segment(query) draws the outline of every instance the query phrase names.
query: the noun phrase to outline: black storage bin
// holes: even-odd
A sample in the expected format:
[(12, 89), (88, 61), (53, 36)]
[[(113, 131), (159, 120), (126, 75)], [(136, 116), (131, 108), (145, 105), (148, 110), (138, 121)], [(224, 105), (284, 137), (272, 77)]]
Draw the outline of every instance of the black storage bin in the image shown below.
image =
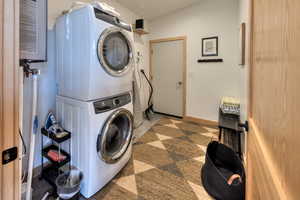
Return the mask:
[[(245, 171), (242, 163), (240, 159), (233, 150), (222, 144), (214, 141), (208, 145), (206, 155), (205, 164), (203, 165), (201, 175), (202, 183), (206, 191), (213, 197), (218, 200), (245, 200)], [(235, 181), (230, 185), (227, 183), (228, 179), (234, 174), (238, 174), (241, 178), (241, 181)]]

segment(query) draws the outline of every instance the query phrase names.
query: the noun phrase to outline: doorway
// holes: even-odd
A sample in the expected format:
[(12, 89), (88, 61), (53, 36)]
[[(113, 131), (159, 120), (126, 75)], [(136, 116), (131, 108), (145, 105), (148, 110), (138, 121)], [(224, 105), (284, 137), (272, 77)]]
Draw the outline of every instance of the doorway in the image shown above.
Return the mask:
[(185, 117), (186, 107), (186, 36), (181, 36), (183, 37), (165, 38), (166, 39), (152, 40), (150, 42), (150, 74), (153, 86), (153, 108), (155, 112), (159, 113), (173, 116), (178, 117)]

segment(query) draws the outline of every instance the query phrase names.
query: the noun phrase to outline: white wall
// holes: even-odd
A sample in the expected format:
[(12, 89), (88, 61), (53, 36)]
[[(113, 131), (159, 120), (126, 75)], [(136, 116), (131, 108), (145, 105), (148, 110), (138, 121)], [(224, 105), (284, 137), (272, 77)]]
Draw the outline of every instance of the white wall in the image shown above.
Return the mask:
[[(49, 0), (48, 11), (49, 32), (48, 39), (48, 62), (46, 63), (35, 64), (32, 66), (41, 69), (41, 74), (39, 77), (39, 83), (38, 110), (38, 114), (40, 129), (44, 124), (45, 118), (49, 111), (55, 112), (55, 100), (57, 89), (56, 90), (55, 77), (56, 68), (55, 63), (55, 38), (53, 28), (56, 18), (65, 10), (69, 9), (72, 4), (76, 0)], [(23, 133), (27, 146), (29, 150), (30, 118), (31, 112), (32, 90), (32, 83), (31, 79), (24, 79), (23, 114)], [(146, 71), (148, 71), (148, 41), (146, 36), (141, 37), (135, 34), (135, 41), (136, 51), (140, 51), (143, 56), (140, 66), (142, 68), (146, 68)], [(121, 18), (128, 23), (132, 23), (139, 17), (129, 10), (112, 0), (108, 0), (108, 4), (112, 5), (121, 14)], [(36, 141), (35, 152), (34, 167), (41, 165), (41, 134), (38, 134)], [(23, 160), (23, 170), (27, 170), (28, 155)], [(85, 2), (90, 2), (87, 0), (79, 0)], [(143, 106), (145, 109), (146, 104), (144, 101)], [(50, 141), (45, 138), (44, 142)]]
[[(249, 111), (248, 109), (249, 101), (249, 78), (250, 58), (250, 34), (251, 30), (250, 19), (250, 0), (238, 0), (240, 1), (239, 12), (239, 19), (240, 23), (246, 23), (246, 49), (245, 53), (246, 57), (246, 62), (241, 71), (241, 83), (240, 87), (241, 97), (241, 120), (243, 121), (247, 120), (247, 115)], [(246, 152), (247, 148), (247, 134), (242, 137), (242, 150), (244, 154), (244, 161), (246, 161), (246, 156), (247, 156)]]
[(247, 119), (248, 108), (249, 88), (249, 73), (250, 57), (249, 59), (250, 53), (249, 54), (250, 48), (250, 20), (250, 0), (239, 0), (240, 2), (239, 13), (239, 17), (240, 23), (246, 23), (246, 49), (245, 53), (246, 57), (245, 60), (246, 60), (245, 64), (242, 68), (241, 73), (241, 83), (240, 87), (241, 95), (241, 120), (244, 121)]
[[(195, 117), (210, 120), (218, 120), (218, 108), (220, 100), (222, 96), (231, 96), (240, 97), (241, 74), (241, 70), (238, 64), (239, 2), (238, 0), (228, 0), (224, 1), (216, 0), (202, 0), (197, 4), (186, 8), (153, 21), (149, 23), (150, 33), (149, 39), (156, 39), (179, 36), (187, 36), (187, 116)], [(201, 38), (219, 35), (219, 57), (224, 59), (224, 63), (196, 63), (201, 56)]]

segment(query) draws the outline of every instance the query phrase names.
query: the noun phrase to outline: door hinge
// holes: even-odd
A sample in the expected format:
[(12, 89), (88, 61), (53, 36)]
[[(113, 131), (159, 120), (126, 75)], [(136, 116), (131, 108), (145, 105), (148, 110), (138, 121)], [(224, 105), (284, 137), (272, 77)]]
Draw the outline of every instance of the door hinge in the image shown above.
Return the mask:
[(245, 123), (239, 123), (239, 127), (243, 128), (247, 131), (245, 132), (249, 132), (249, 125), (248, 121), (245, 121)]
[(12, 148), (5, 150), (2, 152), (2, 165), (8, 164), (10, 162), (15, 161), (13, 160), (17, 159), (18, 155), (18, 148), (16, 147), (12, 147)]

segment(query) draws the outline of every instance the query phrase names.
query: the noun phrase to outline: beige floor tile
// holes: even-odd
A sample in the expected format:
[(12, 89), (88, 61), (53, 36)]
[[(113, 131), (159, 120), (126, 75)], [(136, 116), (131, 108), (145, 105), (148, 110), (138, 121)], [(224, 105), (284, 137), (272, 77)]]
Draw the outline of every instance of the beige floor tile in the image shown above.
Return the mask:
[(195, 143), (199, 145), (202, 145), (207, 146), (212, 140), (213, 142), (213, 138), (205, 136), (202, 134), (192, 134), (194, 135), (190, 135), (188, 136), (190, 140), (191, 140)]
[(146, 132), (143, 136), (144, 137), (139, 138), (137, 141), (137, 142), (146, 143), (147, 143), (159, 140), (159, 139), (155, 133), (156, 132), (150, 131)]
[(179, 129), (176, 125), (172, 123), (173, 124), (167, 124), (163, 125), (171, 128)]
[(184, 136), (184, 132), (183, 134), (182, 131), (178, 129), (165, 126), (155, 126), (157, 127), (153, 127), (153, 131), (159, 134), (164, 135), (171, 137), (177, 137)]
[(156, 142), (146, 143), (149, 145), (159, 148), (163, 150), (167, 150), (166, 149), (162, 142), (160, 141), (154, 141)]
[(160, 140), (164, 140), (171, 139), (173, 138), (165, 135), (157, 134), (156, 134), (159, 139)]
[(143, 198), (149, 200), (196, 200), (197, 197), (188, 183), (182, 178), (162, 170), (157, 169), (153, 169), (146, 172), (136, 175), (136, 179), (139, 195)]
[(175, 125), (181, 129), (189, 131), (191, 131), (199, 133), (204, 133), (208, 132), (208, 130), (199, 125), (194, 124), (190, 123), (179, 123), (181, 124), (177, 124)]
[(162, 141), (167, 150), (175, 153), (178, 154), (185, 156), (189, 158), (197, 157), (203, 155), (204, 155), (204, 153), (196, 144), (189, 142), (188, 141), (175, 138), (171, 140), (166, 140)]
[(176, 164), (180, 171), (183, 175), (185, 179), (199, 185), (202, 185), (201, 180), (201, 170), (203, 163), (196, 161), (192, 159), (188, 160), (186, 160), (177, 162)]
[(145, 145), (139, 145), (135, 148), (134, 155), (134, 159), (148, 164), (156, 167), (170, 164), (174, 162), (172, 158), (171, 159), (168, 153), (168, 152), (159, 148), (147, 144)]
[(138, 198), (139, 197), (135, 194), (112, 182), (102, 188), (102, 190), (95, 194), (91, 199), (92, 200), (122, 200), (126, 199), (131, 200), (137, 200)]
[(204, 133), (201, 135), (212, 138), (213, 140), (217, 140), (218, 138), (218, 134), (210, 132), (206, 132), (208, 133)]
[(173, 123), (172, 120), (171, 120), (167, 118), (163, 118), (161, 119), (156, 123), (163, 125), (172, 124)]
[(197, 157), (193, 158), (193, 159), (202, 163), (206, 162), (205, 161), (205, 156), (199, 156), (201, 157)]
[(207, 147), (208, 146), (202, 145), (197, 145), (202, 151), (206, 153)]
[(138, 191), (137, 193), (137, 187), (135, 177), (135, 175), (130, 175), (132, 176), (127, 176), (119, 178), (115, 183), (120, 186), (129, 191), (132, 192), (132, 193), (137, 195)]
[(197, 185), (193, 183), (188, 181), (188, 182), (193, 190), (197, 196), (199, 200), (213, 200), (213, 198), (212, 198), (208, 195), (203, 187), (199, 185)]
[(155, 168), (154, 166), (150, 165), (140, 161), (136, 160), (133, 161), (134, 165), (134, 170), (135, 174), (136, 174), (147, 171), (148, 170)]

